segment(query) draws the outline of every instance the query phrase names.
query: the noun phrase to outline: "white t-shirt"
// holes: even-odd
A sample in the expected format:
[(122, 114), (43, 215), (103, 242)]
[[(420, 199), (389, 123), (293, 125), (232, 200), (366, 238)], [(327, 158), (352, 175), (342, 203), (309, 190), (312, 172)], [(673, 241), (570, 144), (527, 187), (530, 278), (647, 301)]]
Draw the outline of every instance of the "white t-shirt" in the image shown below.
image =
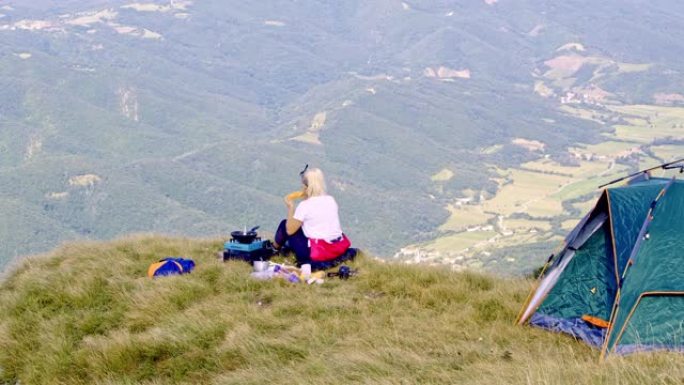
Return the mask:
[(308, 198), (300, 203), (297, 207), (294, 214), (294, 218), (302, 222), (302, 230), (307, 238), (318, 239), (323, 239), (329, 241), (338, 238), (342, 235), (338, 211), (338, 205), (332, 196), (325, 195)]

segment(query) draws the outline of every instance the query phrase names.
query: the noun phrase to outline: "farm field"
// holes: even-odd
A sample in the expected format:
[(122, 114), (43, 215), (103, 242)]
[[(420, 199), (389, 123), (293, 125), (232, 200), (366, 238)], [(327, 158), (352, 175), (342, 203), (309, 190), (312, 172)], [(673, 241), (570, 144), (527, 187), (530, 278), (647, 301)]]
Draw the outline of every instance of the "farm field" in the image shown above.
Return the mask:
[[(395, 257), (416, 259), (415, 251), (421, 260), (436, 260), (453, 264), (454, 269), (460, 270), (465, 267), (487, 269), (497, 262), (515, 264), (514, 272), (521, 273), (539, 265), (547, 253), (527, 252), (527, 245), (542, 245), (541, 249), (551, 251), (576, 224), (581, 217), (592, 208), (600, 191), (598, 186), (640, 169), (651, 167), (683, 157), (684, 145), (676, 141), (684, 138), (684, 108), (642, 105), (608, 106), (607, 109), (615, 115), (610, 118), (622, 122), (611, 127), (612, 131), (603, 135), (605, 142), (568, 148), (568, 153), (573, 154), (577, 161), (573, 164), (563, 164), (541, 153), (538, 159), (523, 164), (518, 168), (497, 169), (499, 187), (495, 195), (483, 195), (477, 200), (477, 192), (467, 191), (467, 196), (447, 206), (450, 216), (439, 229), (442, 233), (437, 239), (407, 248)], [(563, 106), (567, 112), (588, 120), (605, 115), (590, 109)], [(655, 170), (653, 176), (672, 175), (669, 171)], [(631, 165), (625, 159), (636, 159)], [(481, 151), (491, 152), (493, 146)], [(473, 263), (478, 259), (483, 263)]]

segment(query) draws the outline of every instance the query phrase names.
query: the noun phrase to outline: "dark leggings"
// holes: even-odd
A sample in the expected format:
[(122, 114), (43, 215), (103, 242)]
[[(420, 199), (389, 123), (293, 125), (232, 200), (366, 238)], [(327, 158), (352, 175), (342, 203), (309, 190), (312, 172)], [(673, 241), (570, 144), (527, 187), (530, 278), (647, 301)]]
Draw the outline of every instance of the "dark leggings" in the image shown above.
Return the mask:
[(293, 235), (288, 235), (286, 229), (286, 220), (282, 220), (279, 225), (274, 238), (275, 242), (282, 247), (286, 246), (295, 252), (298, 265), (311, 263), (310, 254), (310, 248), (308, 244), (308, 239), (304, 234), (301, 227)]

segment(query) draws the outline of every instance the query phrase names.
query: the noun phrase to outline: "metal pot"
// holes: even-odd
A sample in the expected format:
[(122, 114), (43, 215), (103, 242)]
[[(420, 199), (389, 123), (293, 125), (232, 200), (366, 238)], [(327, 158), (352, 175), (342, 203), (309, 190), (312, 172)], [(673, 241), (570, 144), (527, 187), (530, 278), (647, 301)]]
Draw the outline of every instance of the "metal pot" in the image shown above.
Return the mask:
[(248, 244), (252, 243), (256, 239), (258, 235), (256, 231), (260, 226), (257, 226), (248, 231), (235, 231), (231, 232), (231, 237), (239, 243)]

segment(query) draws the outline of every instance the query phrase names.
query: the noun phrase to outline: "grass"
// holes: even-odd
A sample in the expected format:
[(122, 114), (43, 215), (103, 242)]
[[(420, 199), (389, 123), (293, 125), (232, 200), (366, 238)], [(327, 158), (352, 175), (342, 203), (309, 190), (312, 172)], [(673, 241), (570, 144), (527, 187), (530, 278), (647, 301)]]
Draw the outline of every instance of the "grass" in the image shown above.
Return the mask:
[(551, 231), (551, 224), (547, 221), (536, 220), (520, 219), (504, 219), (503, 223), (506, 229), (517, 232), (528, 232), (533, 229), (537, 229), (543, 231)]
[(610, 110), (637, 118), (637, 120), (632, 120), (632, 125), (615, 125), (615, 137), (625, 140), (643, 143), (650, 143), (654, 140), (666, 137), (683, 138), (682, 130), (679, 126), (684, 123), (684, 108), (678, 107), (669, 107), (646, 105), (631, 105), (627, 106), (613, 106), (609, 107)]
[(561, 227), (563, 230), (570, 231), (574, 229), (577, 225), (579, 221), (577, 220), (571, 219), (573, 220), (568, 220), (564, 221), (561, 223)]
[(438, 251), (445, 250), (458, 253), (474, 246), (481, 242), (486, 241), (497, 234), (493, 231), (465, 231), (467, 232), (462, 232), (437, 238), (435, 241), (430, 243), (428, 247)]
[(684, 145), (665, 145), (659, 146), (653, 148), (655, 155), (667, 162), (676, 160), (684, 157)]
[[(594, 192), (598, 193), (597, 187), (601, 182), (611, 180), (616, 172), (624, 171), (624, 166), (613, 166), (612, 170), (608, 161), (580, 161), (578, 167), (564, 166), (550, 159), (541, 159), (523, 164), (521, 169), (499, 169), (500, 176), (507, 178), (500, 181), (501, 185), (495, 196), (479, 204), (453, 205), (446, 206), (451, 215), (439, 229), (443, 231), (456, 231), (461, 233), (444, 235), (425, 245), (425, 248), (438, 251), (447, 257), (465, 253), (473, 257), (473, 252), (491, 251), (503, 246), (516, 246), (539, 240), (539, 237), (551, 231), (552, 227), (550, 219), (568, 215), (562, 205), (563, 201)], [(500, 215), (503, 219), (506, 230), (514, 231), (515, 237), (500, 236), (493, 242), (484, 244), (480, 243), (493, 237), (497, 234), (489, 231), (484, 235), (478, 232), (472, 233), (461, 232), (470, 227), (483, 226), (496, 215)], [(524, 213), (530, 215), (532, 219), (511, 219), (510, 216), (516, 213)], [(540, 231), (527, 238), (520, 235), (528, 233), (533, 229)], [(612, 171), (608, 176), (595, 177), (605, 171)]]
[[(485, 211), (491, 211), (507, 215), (517, 212), (524, 212), (534, 217), (551, 217), (563, 214), (562, 202), (571, 199), (594, 192), (598, 193), (597, 186), (625, 173), (625, 167), (618, 165), (609, 170), (609, 164), (604, 161), (581, 161), (579, 167), (566, 167), (549, 160), (539, 160), (524, 164), (525, 170), (510, 170), (510, 177), (513, 183), (503, 186), (493, 199), (484, 203)], [(611, 171), (602, 176), (597, 176), (607, 171)]]
[(552, 89), (545, 85), (543, 81), (535, 81), (534, 88), (535, 93), (536, 93), (543, 97), (547, 97), (552, 96), (554, 92), (553, 89)]
[(454, 177), (454, 172), (447, 168), (443, 168), (442, 170), (431, 176), (431, 180), (435, 182), (443, 182), (448, 181)]
[(507, 247), (531, 244), (543, 241), (550, 241), (553, 245), (557, 244), (562, 238), (546, 232), (531, 233), (529, 232), (527, 233), (516, 233), (510, 236), (502, 237), (500, 244), (501, 244), (501, 247)]
[(577, 209), (580, 213), (586, 213), (594, 207), (596, 203), (596, 199), (593, 197), (589, 199), (582, 202), (578, 202), (573, 204), (572, 206)]
[(527, 210), (525, 212), (533, 217), (541, 217), (546, 218), (558, 216), (563, 214), (564, 210), (561, 202), (556, 200), (546, 197), (541, 199), (532, 201), (530, 203)]
[(608, 182), (620, 176), (624, 175), (624, 171), (623, 173), (612, 173), (609, 175), (597, 178), (590, 178), (578, 181), (563, 187), (561, 190), (552, 195), (552, 197), (561, 201), (570, 199), (586, 195), (592, 193), (598, 197), (600, 190), (597, 188), (604, 183)]
[[(319, 286), (251, 280), (248, 265), (240, 262), (221, 263), (214, 256), (222, 243), (211, 240), (168, 239), (154, 236), (131, 238), (103, 244), (91, 243), (67, 245), (48, 256), (30, 258), (8, 275), (0, 287), (0, 383), (45, 384), (255, 384), (278, 383), (321, 384), (360, 383), (387, 384), (468, 384), (573, 383), (602, 384), (681, 383), (684, 377), (680, 354), (656, 354), (613, 357), (603, 364), (598, 363), (598, 352), (565, 336), (512, 324), (532, 282), (470, 273), (453, 273), (442, 269), (384, 263), (362, 257), (354, 263), (361, 273), (347, 282), (332, 278)], [(152, 279), (144, 277), (148, 264), (165, 255), (193, 256), (198, 268), (190, 275)]]
[(646, 71), (654, 65), (650, 64), (640, 64), (622, 63), (618, 63), (618, 68), (619, 72), (623, 73), (627, 73), (638, 72)]
[(481, 225), (479, 226), (485, 225), (488, 220), (492, 218), (492, 215), (486, 214), (482, 211), (482, 207), (478, 205), (467, 204), (465, 205), (457, 206), (448, 204), (447, 209), (451, 213), (448, 219), (439, 229), (442, 231), (461, 231), (466, 229), (467, 227)]
[(509, 215), (518, 212), (526, 212), (535, 211), (533, 215), (545, 216), (561, 214), (563, 210), (560, 203), (545, 198), (571, 179), (570, 177), (515, 169), (509, 170), (509, 177), (513, 182), (502, 186), (493, 199), (485, 201), (483, 204), (484, 211), (489, 212), (495, 212), (504, 215)]
[(679, 139), (683, 137), (681, 129), (670, 128), (662, 127), (658, 128), (654, 127), (650, 128), (643, 126), (635, 126), (617, 125), (615, 128), (617, 136), (626, 140), (643, 143), (650, 143), (657, 139), (667, 137), (673, 137)]
[(494, 154), (498, 152), (502, 149), (503, 149), (503, 145), (493, 145), (484, 148), (479, 152), (482, 154), (489, 155)]
[(579, 118), (592, 121), (603, 124), (603, 122), (597, 117), (595, 113), (591, 110), (580, 108), (573, 107), (567, 104), (560, 106), (559, 110), (563, 111), (573, 116), (579, 117)]

